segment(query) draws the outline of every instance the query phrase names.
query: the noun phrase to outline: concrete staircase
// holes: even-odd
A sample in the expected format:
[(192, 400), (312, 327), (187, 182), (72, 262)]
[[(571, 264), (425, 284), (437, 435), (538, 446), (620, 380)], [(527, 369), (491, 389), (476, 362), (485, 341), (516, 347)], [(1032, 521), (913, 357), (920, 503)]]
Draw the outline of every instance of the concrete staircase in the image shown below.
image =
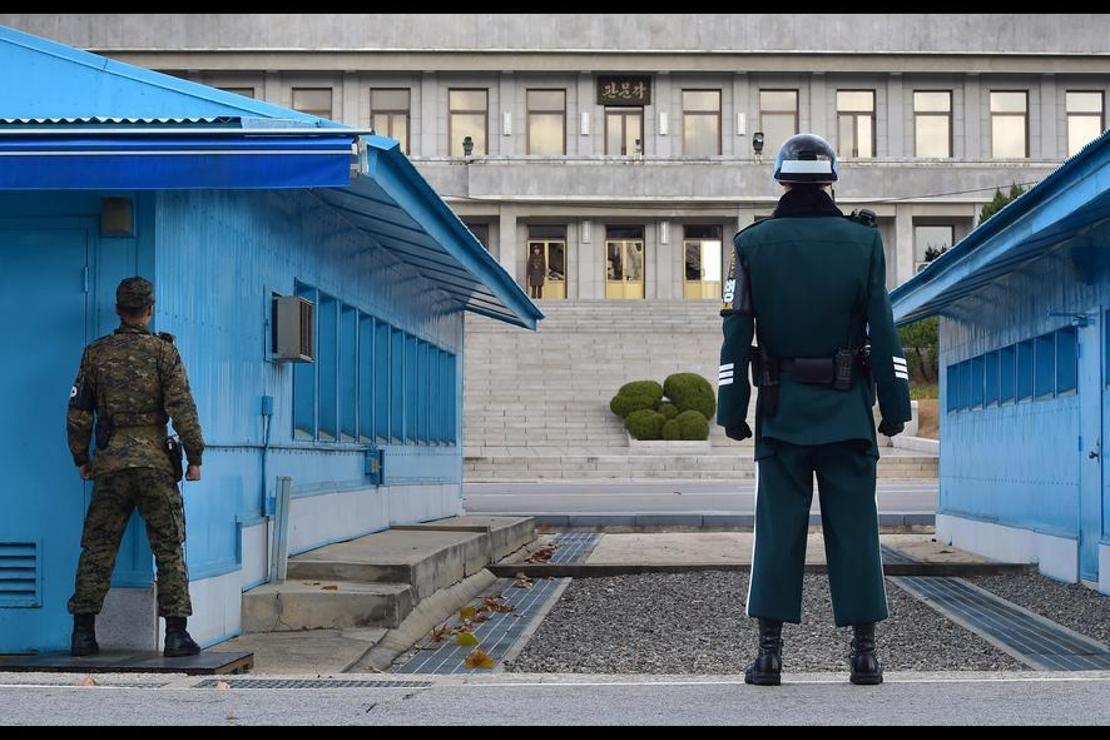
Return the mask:
[[(620, 479), (733, 480), (753, 477), (751, 450), (726, 439), (721, 428), (711, 422), (709, 443), (704, 450), (641, 450), (630, 448), (622, 420), (610, 412), (607, 404), (622, 384), (632, 380), (653, 379), (661, 383), (671, 372), (696, 371), (716, 386), (722, 325), (717, 301), (585, 301), (539, 303), (547, 317), (533, 333), (470, 314), (466, 319), (464, 473), (468, 482), (579, 479)], [(887, 478), (927, 478), (937, 476), (936, 455), (884, 447), (879, 474)]]
[(290, 558), (285, 583), (266, 584), (242, 594), (242, 624), (244, 633), (399, 627), (422, 601), (474, 575), (535, 539), (534, 522), (531, 517), (501, 517), (461, 516), (422, 524), (406, 525), (345, 542), (330, 545)]

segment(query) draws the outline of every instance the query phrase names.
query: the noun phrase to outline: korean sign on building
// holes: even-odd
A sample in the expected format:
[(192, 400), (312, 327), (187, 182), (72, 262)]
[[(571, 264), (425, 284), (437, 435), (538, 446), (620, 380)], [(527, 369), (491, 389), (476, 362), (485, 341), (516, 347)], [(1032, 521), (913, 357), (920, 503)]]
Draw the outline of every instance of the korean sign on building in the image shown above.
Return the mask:
[(650, 104), (651, 77), (647, 76), (599, 76), (597, 80), (598, 88), (597, 104), (601, 105), (618, 106), (638, 106)]

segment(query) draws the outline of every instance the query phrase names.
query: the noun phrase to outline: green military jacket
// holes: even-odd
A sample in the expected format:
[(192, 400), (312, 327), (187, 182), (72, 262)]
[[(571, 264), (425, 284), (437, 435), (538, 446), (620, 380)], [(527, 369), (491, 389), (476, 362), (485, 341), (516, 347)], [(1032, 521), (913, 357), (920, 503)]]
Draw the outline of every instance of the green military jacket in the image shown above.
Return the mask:
[(785, 372), (780, 375), (778, 411), (772, 416), (764, 415), (757, 400), (755, 438), (757, 459), (774, 453), (767, 440), (779, 440), (798, 445), (814, 445), (855, 439), (867, 441), (872, 455), (879, 456), (872, 412), (876, 390), (882, 418), (891, 424), (911, 420), (907, 369), (885, 285), (886, 270), (883, 245), (878, 229), (842, 215), (825, 192), (811, 188), (784, 195), (773, 217), (753, 224), (736, 235), (722, 311), (724, 339), (720, 356), (717, 423), (727, 428), (738, 427), (745, 421), (751, 392), (748, 371), (753, 336), (776, 358), (833, 357), (839, 348), (858, 346), (865, 335), (871, 339), (871, 379), (858, 374), (850, 390), (798, 382)]
[(146, 327), (122, 323), (114, 333), (98, 339), (85, 348), (76, 380), (71, 390), (67, 416), (68, 445), (75, 464), (79, 466), (90, 462), (89, 446), (96, 416), (97, 448), (92, 463), (92, 475), (97, 477), (129, 468), (153, 468), (172, 473), (172, 465), (165, 449), (167, 436), (166, 423), (169, 417), (181, 439), (189, 464), (201, 465), (204, 443), (197, 412), (181, 357), (170, 334), (153, 335)]

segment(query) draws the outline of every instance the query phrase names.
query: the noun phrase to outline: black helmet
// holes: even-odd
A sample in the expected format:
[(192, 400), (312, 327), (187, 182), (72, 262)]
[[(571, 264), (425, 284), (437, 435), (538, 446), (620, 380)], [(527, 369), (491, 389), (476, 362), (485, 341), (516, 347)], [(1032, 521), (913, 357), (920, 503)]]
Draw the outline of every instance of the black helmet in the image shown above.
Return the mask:
[(813, 183), (822, 184), (834, 182), (838, 179), (838, 164), (835, 150), (825, 139), (815, 134), (802, 133), (792, 136), (783, 143), (776, 157), (773, 178), (780, 183)]

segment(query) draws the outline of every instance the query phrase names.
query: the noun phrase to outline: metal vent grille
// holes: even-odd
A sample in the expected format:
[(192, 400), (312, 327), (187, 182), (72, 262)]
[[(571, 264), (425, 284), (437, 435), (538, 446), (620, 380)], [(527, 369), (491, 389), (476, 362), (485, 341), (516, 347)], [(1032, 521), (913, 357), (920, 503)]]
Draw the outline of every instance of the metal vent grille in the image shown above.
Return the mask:
[(34, 542), (0, 542), (0, 607), (37, 607), (41, 605), (40, 589), (39, 554), (38, 544)]
[(221, 682), (227, 683), (231, 688), (250, 689), (277, 689), (292, 688), (296, 689), (317, 688), (427, 688), (433, 685), (428, 681), (380, 680), (307, 679), (249, 678), (222, 677), (204, 680), (194, 685), (194, 688), (214, 688)]

